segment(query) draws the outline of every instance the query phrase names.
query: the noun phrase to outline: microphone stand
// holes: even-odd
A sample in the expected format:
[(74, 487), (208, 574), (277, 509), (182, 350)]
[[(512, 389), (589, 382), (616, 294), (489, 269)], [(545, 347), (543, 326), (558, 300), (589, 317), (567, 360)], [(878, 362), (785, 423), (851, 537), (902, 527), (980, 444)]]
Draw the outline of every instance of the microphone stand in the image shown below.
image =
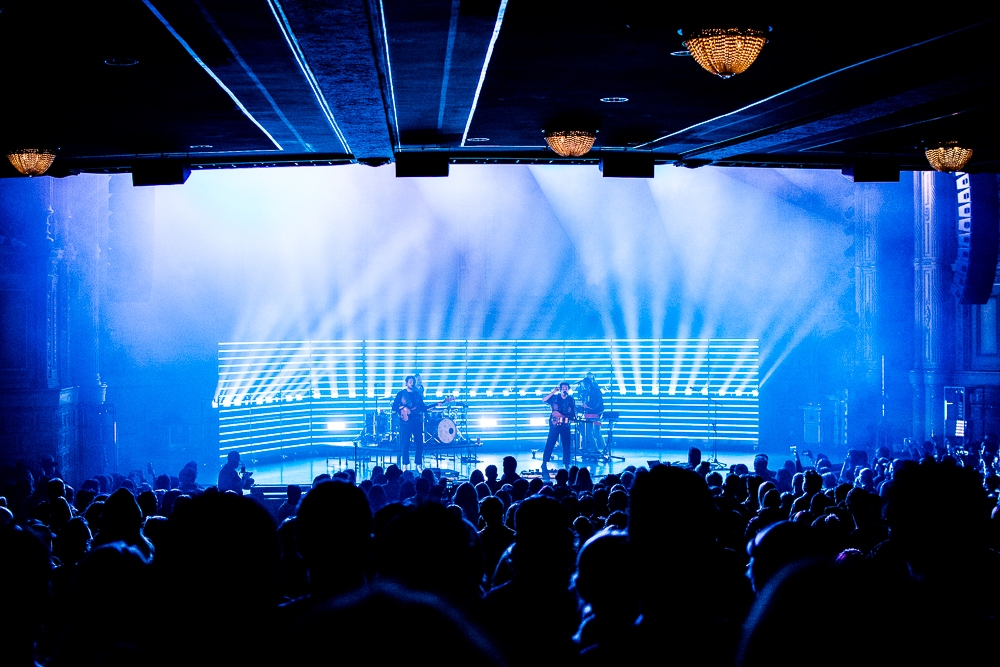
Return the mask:
[[(709, 428), (710, 426), (709, 436), (712, 446), (712, 458), (708, 460), (713, 470), (724, 470), (728, 469), (728, 465), (719, 461), (717, 454), (718, 444), (717, 419), (718, 406), (722, 404), (708, 397), (707, 415), (709, 420)], [(713, 409), (714, 411), (714, 420), (713, 417)]]

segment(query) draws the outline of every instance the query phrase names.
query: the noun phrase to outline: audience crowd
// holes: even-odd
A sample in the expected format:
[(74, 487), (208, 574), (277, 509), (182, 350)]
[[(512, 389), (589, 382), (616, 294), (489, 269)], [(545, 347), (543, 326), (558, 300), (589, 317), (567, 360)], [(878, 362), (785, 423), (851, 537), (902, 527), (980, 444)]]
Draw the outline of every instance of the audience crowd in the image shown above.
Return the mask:
[(36, 470), (22, 464), (4, 469), (0, 497), (1, 654), (4, 665), (314, 664), (356, 660), (360, 664), (404, 664), (416, 660), (496, 664), (613, 664), (641, 659), (698, 665), (970, 664), (996, 657), (1000, 570), (995, 439), (966, 446), (930, 442), (896, 452), (852, 450), (840, 464), (818, 453), (804, 462), (796, 455), (772, 470), (767, 456), (717, 471), (692, 447), (688, 462), (626, 469), (596, 478), (587, 467), (558, 470), (551, 478), (521, 477), (513, 456), (463, 479), (378, 465), (359, 483), (353, 470), (318, 476), (307, 490), (291, 484), (280, 507), (254, 492), (232, 455), (217, 485), (202, 487), (193, 461), (174, 475), (100, 475), (73, 488), (63, 481), (50, 460)]

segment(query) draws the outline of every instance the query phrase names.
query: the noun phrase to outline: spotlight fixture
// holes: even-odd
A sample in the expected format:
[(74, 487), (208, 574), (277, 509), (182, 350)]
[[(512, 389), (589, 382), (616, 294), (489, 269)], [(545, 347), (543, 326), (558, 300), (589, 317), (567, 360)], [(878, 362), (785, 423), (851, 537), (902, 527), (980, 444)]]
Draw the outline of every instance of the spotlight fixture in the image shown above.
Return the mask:
[(682, 44), (705, 70), (722, 78), (726, 79), (743, 72), (752, 65), (767, 42), (767, 34), (770, 29), (733, 27), (735, 28), (705, 28), (689, 31), (678, 31), (686, 38)]
[(603, 97), (598, 100), (603, 103), (625, 103), (629, 101), (629, 98), (625, 97)]
[(932, 167), (939, 172), (953, 172), (963, 170), (966, 165), (971, 158), (973, 153), (972, 149), (962, 147), (953, 141), (940, 143), (925, 150), (925, 156)]
[(47, 149), (31, 148), (25, 148), (7, 152), (7, 158), (17, 171), (26, 176), (39, 176), (44, 174), (51, 166), (56, 156), (55, 151)]
[(490, 139), (485, 137), (471, 137), (466, 139), (467, 142), (486, 142), (490, 141)]
[(584, 130), (545, 131), (545, 139), (548, 145), (554, 152), (563, 157), (579, 157), (588, 153), (592, 148), (596, 138), (596, 132)]

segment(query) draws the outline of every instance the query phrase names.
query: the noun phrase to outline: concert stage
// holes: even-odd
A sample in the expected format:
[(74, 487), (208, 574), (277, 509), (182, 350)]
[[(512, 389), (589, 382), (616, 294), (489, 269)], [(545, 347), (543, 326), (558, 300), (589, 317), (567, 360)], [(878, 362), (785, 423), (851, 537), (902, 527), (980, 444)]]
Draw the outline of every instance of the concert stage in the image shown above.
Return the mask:
[[(357, 469), (359, 481), (366, 478), (374, 465), (386, 465), (397, 462), (395, 456), (376, 457), (370, 452), (361, 451), (356, 467), (353, 446), (329, 447), (324, 453), (315, 456), (301, 455), (295, 459), (261, 461), (255, 464), (247, 460), (248, 469), (254, 470), (254, 479), (259, 485), (309, 484), (316, 475), (352, 468)], [(491, 443), (471, 449), (441, 450), (438, 458), (432, 452), (424, 456), (424, 466), (440, 470), (446, 476), (467, 479), (473, 469), (484, 470), (490, 464), (496, 465), (502, 472), (502, 459), (509, 454), (517, 459), (517, 471), (523, 475), (539, 474), (545, 440), (540, 440), (529, 448), (519, 442), (517, 449)], [(630, 465), (647, 467), (650, 461), (683, 462), (687, 460), (688, 448), (678, 448), (676, 442), (662, 446), (616, 447), (613, 452), (615, 458), (610, 461), (576, 459), (575, 465), (589, 468), (595, 477), (614, 472), (620, 472)], [(758, 452), (751, 446), (728, 444), (724, 447), (720, 446), (717, 459), (725, 465), (724, 475), (730, 465), (742, 463), (752, 469), (753, 458)], [(779, 467), (788, 456), (788, 452), (763, 452), (769, 454), (771, 470)], [(557, 448), (548, 468), (553, 472), (561, 466), (561, 454)], [(712, 451), (703, 447), (702, 460), (712, 461)], [(468, 451), (474, 452), (474, 459), (466, 455)]]

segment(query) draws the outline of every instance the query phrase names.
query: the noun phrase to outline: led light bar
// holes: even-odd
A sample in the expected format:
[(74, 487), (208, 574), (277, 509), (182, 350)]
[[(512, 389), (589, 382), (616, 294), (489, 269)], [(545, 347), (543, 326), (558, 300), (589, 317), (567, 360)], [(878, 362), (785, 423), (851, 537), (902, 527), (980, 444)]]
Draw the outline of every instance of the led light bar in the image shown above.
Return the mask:
[(590, 371), (604, 392), (605, 409), (622, 414), (614, 429), (616, 440), (712, 439), (754, 442), (758, 439), (758, 339), (618, 339), (604, 340), (378, 340), (235, 342), (219, 344), (219, 382), (213, 404), (220, 410), (220, 456), (235, 448), (245, 453), (352, 442), (362, 431), (366, 413), (387, 409), (408, 374), (421, 373), (427, 397), (456, 396), (469, 405), (466, 437), (491, 442), (545, 439), (549, 411), (540, 399), (565, 379), (574, 388)]

